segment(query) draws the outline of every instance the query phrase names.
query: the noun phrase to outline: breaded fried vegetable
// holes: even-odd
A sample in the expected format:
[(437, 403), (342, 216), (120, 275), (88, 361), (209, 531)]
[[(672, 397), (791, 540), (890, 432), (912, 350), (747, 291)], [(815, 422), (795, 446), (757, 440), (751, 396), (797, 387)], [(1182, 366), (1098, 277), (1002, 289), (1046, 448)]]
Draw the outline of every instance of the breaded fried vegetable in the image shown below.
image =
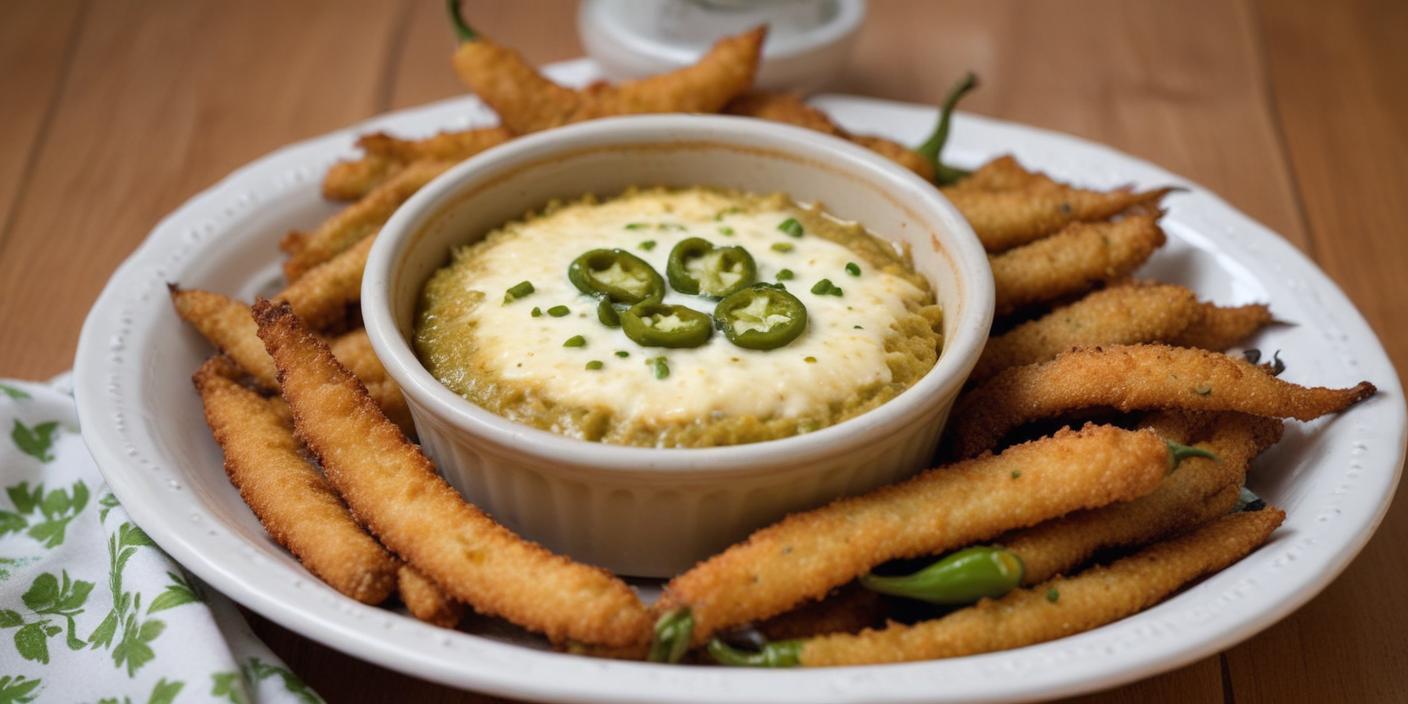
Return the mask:
[[(278, 386), (274, 365), (257, 333), (257, 327), (249, 307), (244, 303), (213, 292), (198, 290), (183, 290), (171, 284), (169, 288), (174, 307), (181, 317), (192, 324), (209, 341), (233, 360), (261, 388), (276, 392)], [(334, 339), (329, 343), (335, 357), (361, 381), (383, 412), (408, 434), (414, 433), (414, 426), (400, 388), (390, 378), (372, 350), (364, 329), (358, 328)]]
[(452, 166), (452, 162), (438, 161), (416, 161), (374, 189), (359, 201), (347, 207), (320, 225), (317, 229), (300, 239), (296, 249), (284, 263), (284, 272), (288, 282), (296, 282), (313, 268), (328, 261), (379, 231), (395, 211), (419, 189)]
[(344, 318), (348, 307), (360, 300), (361, 280), (375, 236), (367, 236), (361, 241), (327, 261), (314, 267), (279, 293), (273, 298), (290, 304), (298, 316), (314, 329), (322, 329)]
[(945, 184), (955, 182), (968, 173), (942, 163), (941, 157), (948, 135), (952, 114), (959, 100), (977, 85), (976, 77), (970, 72), (952, 89), (940, 111), (940, 117), (933, 133), (920, 147), (913, 149), (883, 137), (852, 134), (834, 122), (822, 111), (809, 105), (798, 95), (787, 93), (757, 92), (743, 96), (730, 102), (726, 108), (727, 113), (786, 123), (842, 138), (869, 149), (891, 160), (927, 180)]
[(833, 635), (802, 642), (796, 650), (798, 664), (809, 666), (839, 666), (937, 659), (1016, 648), (1073, 635), (1127, 617), (1161, 602), (1188, 583), (1226, 568), (1261, 546), (1284, 519), (1284, 513), (1274, 507), (1229, 515), (1183, 536), (1150, 547), (1107, 566), (1096, 567), (1069, 578), (1056, 578), (1033, 588), (1016, 590), (999, 600), (988, 600), (938, 619), (909, 626), (894, 624), (880, 630), (869, 630), (856, 635)]
[(181, 289), (174, 284), (168, 284), (171, 300), (179, 317), (191, 324), (204, 337), (232, 360), (262, 388), (277, 390), (276, 371), (257, 334), (257, 326), (247, 305), (242, 302), (217, 293), (200, 290)]
[(403, 139), (381, 132), (364, 135), (358, 139), (357, 146), (365, 152), (361, 158), (341, 161), (333, 165), (324, 177), (322, 188), (324, 197), (335, 200), (357, 200), (369, 194), (376, 188), (404, 171), (408, 165), (422, 161), (458, 163), (492, 147), (509, 141), (514, 135), (502, 126), (442, 132), (430, 137), (419, 139)]
[(841, 588), (819, 601), (807, 603), (798, 608), (773, 617), (758, 624), (755, 629), (768, 640), (779, 640), (811, 637), (833, 633), (853, 633), (883, 623), (886, 611), (883, 598), (877, 593), (852, 584)]
[(1375, 387), (1366, 381), (1345, 389), (1299, 386), (1279, 379), (1243, 359), (1205, 350), (1157, 345), (1137, 345), (1077, 349), (1060, 355), (1052, 361), (1005, 370), (963, 395), (956, 404), (946, 439), (954, 457), (970, 457), (995, 448), (1006, 434), (1025, 423), (1089, 407), (1110, 407), (1124, 412), (1166, 408), (1207, 411), (1234, 411), (1255, 415), (1306, 421), (1343, 410), (1375, 393)]
[(1196, 446), (1212, 453), (1214, 458), (1188, 458), (1151, 493), (1135, 500), (1076, 513), (1004, 536), (995, 542), (1014, 552), (1026, 567), (1021, 583), (1030, 586), (1075, 569), (1103, 549), (1143, 545), (1186, 531), (1232, 510), (1249, 462), (1280, 436), (1282, 421), (1240, 414), (1217, 414), (1211, 436)]
[(419, 620), (445, 628), (454, 628), (462, 619), (464, 612), (463, 604), (451, 598), (432, 581), (412, 566), (402, 563), (397, 570), (397, 590), (402, 601), (413, 616)]
[(515, 51), (500, 45), (469, 28), (460, 17), (457, 0), (448, 0), (449, 10), (461, 42), (453, 57), (454, 69), (461, 80), (498, 114), (503, 125), (516, 134), (525, 134), (568, 124), (606, 116), (655, 113), (717, 113), (731, 100), (747, 91), (752, 86), (767, 28), (763, 27), (719, 40), (697, 63), (675, 71), (615, 85), (599, 85), (580, 91), (564, 88), (543, 77)]
[(788, 517), (676, 577), (668, 585), (657, 610), (691, 609), (695, 624), (692, 642), (703, 645), (715, 631), (780, 614), (810, 600), (815, 600), (887, 560), (940, 553), (1078, 510), (1134, 498), (1154, 490), (1169, 466), (1169, 449), (1153, 432), (1089, 426), (1078, 432), (1066, 430), (1044, 440), (1011, 447), (1002, 453), (927, 471), (909, 480)]
[(1052, 234), (1073, 223), (1102, 221), (1137, 206), (1153, 207), (1172, 189), (1168, 188), (1137, 192), (1127, 188), (1104, 191), (1077, 188), (1054, 180), (1044, 174), (1028, 172), (1009, 157), (1003, 157), (978, 170), (972, 177), (942, 191), (968, 221), (988, 251), (996, 253), (1031, 242)]
[(646, 610), (630, 587), (604, 570), (577, 563), (517, 536), (468, 503), (438, 475), (430, 460), (382, 414), (356, 379), (334, 359), (327, 346), (306, 328), (290, 307), (260, 300), (253, 308), (261, 336), (278, 369), (282, 392), (291, 409), (299, 438), (320, 461), (327, 477), (354, 513), (384, 544), (452, 596), (484, 614), (497, 615), (558, 642), (626, 646), (646, 639), (651, 624)]
[(1057, 234), (990, 257), (995, 287), (997, 315), (1005, 315), (1026, 306), (1048, 302), (1088, 291), (1100, 284), (1121, 279), (1136, 270), (1166, 239), (1154, 216), (1136, 215), (1113, 222), (1071, 224)]
[(205, 362), (192, 379), (203, 401), (207, 422), (225, 454), (225, 468), (229, 479), (273, 539), (294, 554), (307, 569), (336, 590), (363, 603), (376, 604), (386, 600), (395, 585), (396, 560), (359, 526), (320, 473), (302, 456), (285, 412), (272, 406), (283, 401), (265, 399), (232, 380), (238, 372), (230, 361), (217, 357)]
[(1114, 286), (1091, 293), (1074, 303), (1056, 309), (1041, 318), (1023, 324), (999, 336), (990, 338), (969, 380), (973, 382), (981, 381), (1004, 369), (1048, 360), (1073, 347), (1132, 344), (1173, 340), (1203, 316), (1202, 308), (1192, 292), (1180, 286), (1162, 284)]
[(1216, 351), (1224, 351), (1244, 341), (1257, 331), (1271, 324), (1274, 320), (1268, 306), (1261, 304), (1253, 304), (1231, 307), (1221, 307), (1211, 303), (1201, 303), (1201, 317), (1180, 334), (1169, 340), (1170, 344), (1186, 347), (1193, 347)]

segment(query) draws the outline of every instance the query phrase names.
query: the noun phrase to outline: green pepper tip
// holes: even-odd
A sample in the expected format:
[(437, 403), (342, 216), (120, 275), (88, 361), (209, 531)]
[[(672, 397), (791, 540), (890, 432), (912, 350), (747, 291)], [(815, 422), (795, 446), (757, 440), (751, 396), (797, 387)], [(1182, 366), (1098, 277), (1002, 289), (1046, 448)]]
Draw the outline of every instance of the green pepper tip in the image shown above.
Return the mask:
[(1020, 585), (1024, 572), (1024, 564), (1018, 555), (1003, 548), (991, 546), (975, 546), (955, 552), (912, 574), (900, 576), (863, 575), (860, 579), (861, 586), (874, 592), (920, 600), (935, 604), (956, 606), (974, 603), (983, 598), (998, 598)]
[(953, 112), (962, 97), (976, 88), (979, 84), (976, 74), (970, 71), (950, 90), (942, 106), (937, 124), (928, 139), (913, 150), (933, 165), (935, 172), (935, 181), (940, 185), (950, 185), (968, 176), (970, 172), (944, 164), (940, 158), (948, 137)]
[(1191, 458), (1203, 458), (1220, 461), (1216, 454), (1203, 448), (1181, 444), (1167, 439), (1163, 440), (1169, 452), (1169, 472), (1175, 471), (1183, 460)]
[(474, 41), (478, 39), (478, 34), (464, 21), (460, 0), (447, 0), (447, 8), (452, 24), (461, 43)]
[(667, 663), (678, 663), (687, 652), (692, 636), (694, 621), (689, 607), (680, 607), (663, 613), (657, 620), (654, 626), (654, 635), (647, 658), (650, 662)]
[(719, 664), (728, 666), (778, 668), (793, 667), (801, 664), (801, 654), (804, 642), (800, 640), (783, 640), (765, 643), (758, 652), (749, 652), (734, 648), (718, 638), (714, 638), (707, 644), (707, 650), (711, 657)]

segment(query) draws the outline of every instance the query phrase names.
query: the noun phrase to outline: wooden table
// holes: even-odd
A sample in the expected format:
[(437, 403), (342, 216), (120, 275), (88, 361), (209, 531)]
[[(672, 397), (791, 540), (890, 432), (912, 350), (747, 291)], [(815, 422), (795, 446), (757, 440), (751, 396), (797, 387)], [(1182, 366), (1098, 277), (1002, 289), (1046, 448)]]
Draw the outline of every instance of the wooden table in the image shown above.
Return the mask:
[[(1408, 330), (1403, 329), (1408, 261), (1408, 4), (1392, 1), (1170, 0), (874, 2), (852, 60), (835, 91), (933, 104), (961, 69), (974, 68), (985, 82), (964, 109), (1083, 136), (1149, 159), (1210, 188), (1308, 253), (1342, 285), (1383, 339), (1401, 374), (1408, 369)], [(106, 279), (162, 215), (241, 164), (277, 147), (386, 111), (463, 93), (449, 68), (451, 41), (440, 0), (402, 3), (362, 0), (219, 2), (212, 0), (9, 0), (0, 11), (0, 230), (0, 375), (41, 379), (69, 368), (82, 319)], [(1296, 614), (1240, 646), (1167, 674), (1093, 698), (1098, 701), (1239, 702), (1404, 701), (1408, 696), (1408, 576), (1408, 507), (1398, 500), (1376, 537), (1342, 577)], [(487, 701), (361, 663), (253, 616), (254, 627), (285, 660), (330, 700)], [(477, 25), (541, 63), (581, 56), (572, 2), (471, 3), (465, 8)]]

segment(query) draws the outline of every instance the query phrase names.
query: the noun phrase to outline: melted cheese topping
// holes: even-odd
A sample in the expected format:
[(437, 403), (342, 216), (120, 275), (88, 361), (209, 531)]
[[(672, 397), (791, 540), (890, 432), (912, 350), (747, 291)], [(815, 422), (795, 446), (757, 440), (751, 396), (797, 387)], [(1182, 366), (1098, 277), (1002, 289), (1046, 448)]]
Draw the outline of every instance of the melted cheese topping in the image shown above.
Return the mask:
[[(458, 309), (459, 320), (423, 316), (417, 330), (418, 345), (435, 344), (434, 335), (474, 335), (474, 365), (509, 385), (531, 390), (552, 404), (608, 411), (614, 423), (643, 423), (653, 427), (724, 416), (750, 416), (762, 419), (801, 415), (845, 403), (863, 389), (891, 382), (885, 340), (896, 335), (895, 321), (932, 302), (932, 294), (909, 278), (881, 271), (845, 245), (810, 232), (797, 239), (779, 230), (779, 224), (803, 212), (783, 196), (763, 198), (703, 189), (667, 191), (657, 189), (630, 193), (605, 202), (577, 202), (502, 228), (455, 254), (451, 293), (478, 302)], [(717, 331), (702, 347), (687, 349), (645, 348), (597, 320), (597, 299), (579, 292), (567, 277), (568, 266), (580, 254), (595, 248), (621, 248), (645, 260), (663, 277), (672, 246), (689, 237), (701, 237), (718, 246), (742, 246), (754, 257), (759, 282), (774, 282), (782, 268), (794, 272), (784, 286), (807, 307), (807, 330), (786, 347), (761, 352), (739, 348)], [(667, 285), (666, 301), (711, 315), (717, 300), (677, 293)], [(505, 290), (526, 279), (536, 291), (520, 299), (504, 302)], [(844, 295), (812, 294), (812, 286), (828, 278)], [(658, 357), (664, 357), (670, 373), (660, 380), (653, 371)], [(757, 310), (752, 328), (768, 328), (774, 323)], [(431, 368), (442, 381), (464, 395), (451, 376)], [(570, 312), (559, 318), (546, 313), (554, 306), (566, 306)], [(585, 338), (585, 346), (563, 347), (574, 336)], [(846, 272), (851, 262), (861, 265), (859, 277)], [(585, 368), (591, 360), (603, 363), (599, 370)], [(870, 237), (852, 226), (856, 236)]]

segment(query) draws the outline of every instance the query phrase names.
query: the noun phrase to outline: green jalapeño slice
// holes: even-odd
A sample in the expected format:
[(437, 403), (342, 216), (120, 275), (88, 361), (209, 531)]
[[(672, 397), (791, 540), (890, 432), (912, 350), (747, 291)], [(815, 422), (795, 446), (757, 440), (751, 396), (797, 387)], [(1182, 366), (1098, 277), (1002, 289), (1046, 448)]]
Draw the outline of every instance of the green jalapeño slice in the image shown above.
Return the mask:
[(604, 296), (614, 303), (635, 304), (643, 301), (662, 299), (664, 292), (664, 283), (661, 277), (648, 263), (632, 254), (620, 249), (595, 249), (582, 254), (569, 265), (568, 274), (569, 280), (581, 291), (590, 295)]
[(779, 286), (767, 284), (758, 284), (726, 296), (716, 307), (714, 315), (717, 324), (731, 342), (746, 349), (769, 350), (783, 347), (798, 337), (806, 329), (807, 313), (802, 302)]
[(712, 321), (708, 315), (683, 306), (666, 304), (654, 301), (644, 301), (619, 314), (622, 329), (628, 338), (643, 346), (650, 347), (681, 348), (697, 347), (707, 342), (713, 331)]
[(670, 252), (666, 274), (671, 287), (682, 293), (708, 296), (716, 299), (725, 297), (749, 286), (756, 280), (756, 265), (750, 254), (739, 246), (717, 247), (703, 238), (692, 237), (681, 241)]

